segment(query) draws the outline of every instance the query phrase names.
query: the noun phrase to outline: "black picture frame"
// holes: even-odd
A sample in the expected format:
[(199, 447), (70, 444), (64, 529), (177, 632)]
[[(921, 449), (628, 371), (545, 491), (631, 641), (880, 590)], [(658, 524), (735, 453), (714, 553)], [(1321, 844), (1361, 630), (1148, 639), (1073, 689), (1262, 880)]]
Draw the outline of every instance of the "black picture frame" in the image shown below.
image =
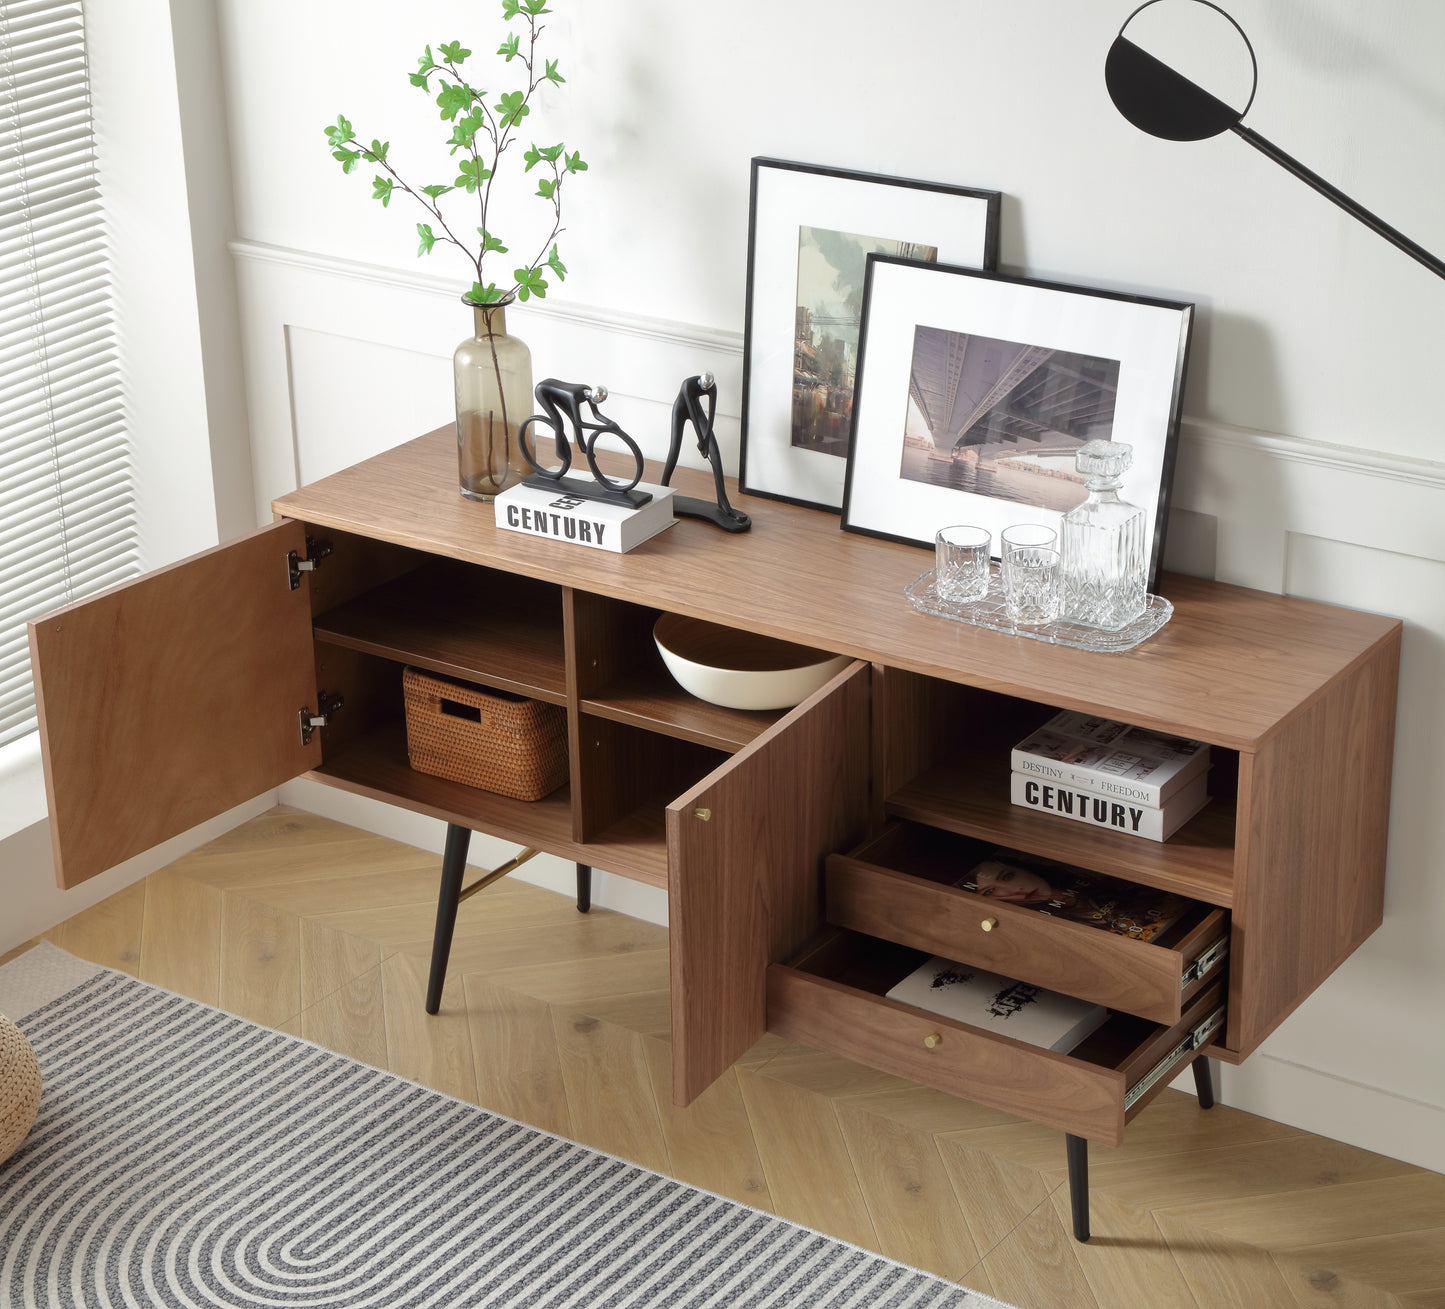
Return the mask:
[[(1064, 499), (1082, 500), (1083, 486), (1067, 473), (1068, 449), (1102, 435), (1103, 397), (1110, 387), (1108, 364), (1115, 364), (1107, 437), (1130, 443), (1135, 462), (1124, 477), (1121, 496), (1148, 512), (1149, 589), (1157, 587), (1172, 487), (1195, 306), (1188, 303), (879, 255), (868, 256), (842, 524), (846, 531), (932, 548), (938, 527), (967, 523), (987, 527), (995, 534), (1013, 522), (1057, 523), (1066, 511)], [(938, 375), (932, 363), (941, 347), (967, 352), (971, 341), (986, 347), (978, 366), (974, 409), (965, 411), (956, 430), (952, 413), (967, 381), (960, 367), (947, 420), (923, 417), (931, 391), (917, 374)], [(1094, 429), (1069, 433), (1046, 428), (1052, 449), (1009, 455), (1001, 464), (989, 445), (1005, 446), (1045, 411), (1020, 412), (1008, 404), (1025, 383), (1054, 398), (1055, 414), (1092, 423)], [(1051, 382), (1082, 376), (1101, 397), (1086, 406), (1068, 405), (1063, 391), (1046, 392)], [(1000, 442), (964, 442), (959, 438), (970, 433), (1001, 436)], [(948, 453), (938, 453), (936, 429), (942, 424)], [(1032, 362), (1034, 371), (1008, 385), (1008, 378)], [(991, 367), (999, 378), (993, 390), (984, 390)], [(1068, 495), (1047, 481), (1061, 478)], [(948, 465), (932, 470), (919, 459)], [(990, 362), (987, 346), (1000, 347)]]
[[(804, 228), (824, 236), (897, 245), (904, 241), (936, 248), (939, 260), (988, 270), (996, 267), (1001, 193), (945, 183), (903, 178), (758, 156), (751, 163), (739, 484), (745, 493), (838, 513), (844, 493), (848, 422), (846, 412), (827, 412), (828, 434), (820, 448), (806, 448), (796, 442), (793, 415), (800, 375), (797, 370), (799, 276), (803, 263)], [(834, 387), (825, 403), (831, 411), (845, 387)]]

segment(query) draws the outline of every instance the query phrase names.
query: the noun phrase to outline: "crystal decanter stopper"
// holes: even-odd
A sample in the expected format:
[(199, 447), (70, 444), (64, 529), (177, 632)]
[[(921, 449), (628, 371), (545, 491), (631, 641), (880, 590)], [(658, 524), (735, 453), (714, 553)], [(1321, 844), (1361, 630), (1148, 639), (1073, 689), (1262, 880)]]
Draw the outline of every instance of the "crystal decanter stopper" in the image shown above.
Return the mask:
[(1117, 631), (1142, 615), (1146, 604), (1146, 511), (1119, 498), (1122, 475), (1132, 463), (1132, 449), (1128, 444), (1094, 439), (1076, 451), (1076, 469), (1089, 476), (1086, 500), (1063, 516), (1061, 539), (1064, 617), (1071, 621), (1107, 631)]

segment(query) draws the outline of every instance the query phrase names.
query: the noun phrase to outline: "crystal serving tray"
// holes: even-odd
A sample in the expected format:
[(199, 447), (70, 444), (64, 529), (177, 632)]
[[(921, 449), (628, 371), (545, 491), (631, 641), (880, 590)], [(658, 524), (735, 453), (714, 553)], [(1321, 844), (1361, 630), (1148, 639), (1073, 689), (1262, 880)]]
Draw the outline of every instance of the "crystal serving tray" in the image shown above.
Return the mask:
[(904, 591), (911, 605), (921, 612), (987, 629), (1094, 652), (1117, 653), (1132, 649), (1160, 630), (1172, 616), (1173, 606), (1167, 599), (1152, 594), (1147, 597), (1144, 612), (1133, 622), (1118, 631), (1103, 631), (1063, 619), (1035, 626), (1019, 626), (1008, 616), (998, 575), (991, 572), (988, 595), (978, 600), (958, 601), (940, 596), (936, 590), (934, 570), (929, 570), (907, 586)]

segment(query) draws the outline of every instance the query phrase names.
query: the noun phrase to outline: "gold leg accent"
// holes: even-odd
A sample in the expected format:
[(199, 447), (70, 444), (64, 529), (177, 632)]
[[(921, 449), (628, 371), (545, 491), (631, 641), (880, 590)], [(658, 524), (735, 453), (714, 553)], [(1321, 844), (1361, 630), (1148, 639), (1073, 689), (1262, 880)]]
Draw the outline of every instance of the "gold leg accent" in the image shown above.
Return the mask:
[(458, 904), (517, 869), (538, 854), (538, 849), (527, 847), (505, 863), (486, 873), (471, 885), (463, 888), (459, 893)]

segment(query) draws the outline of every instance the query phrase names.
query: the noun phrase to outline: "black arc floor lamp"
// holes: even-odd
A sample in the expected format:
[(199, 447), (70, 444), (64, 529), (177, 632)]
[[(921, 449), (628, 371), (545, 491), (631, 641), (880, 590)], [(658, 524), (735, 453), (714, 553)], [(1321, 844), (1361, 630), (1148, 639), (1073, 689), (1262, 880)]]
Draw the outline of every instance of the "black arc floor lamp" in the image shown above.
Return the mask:
[(1243, 109), (1234, 109), (1126, 37), (1130, 23), (1159, 0), (1147, 0), (1126, 19), (1107, 56), (1105, 74), (1107, 88), (1115, 106), (1126, 119), (1141, 130), (1159, 138), (1178, 141), (1204, 140), (1229, 130), (1439, 276), (1445, 279), (1445, 263), (1243, 123), (1258, 85), (1258, 63), (1252, 46), (1240, 25), (1212, 0), (1186, 0), (1217, 12), (1234, 27), (1249, 53), (1253, 77), (1249, 98)]

